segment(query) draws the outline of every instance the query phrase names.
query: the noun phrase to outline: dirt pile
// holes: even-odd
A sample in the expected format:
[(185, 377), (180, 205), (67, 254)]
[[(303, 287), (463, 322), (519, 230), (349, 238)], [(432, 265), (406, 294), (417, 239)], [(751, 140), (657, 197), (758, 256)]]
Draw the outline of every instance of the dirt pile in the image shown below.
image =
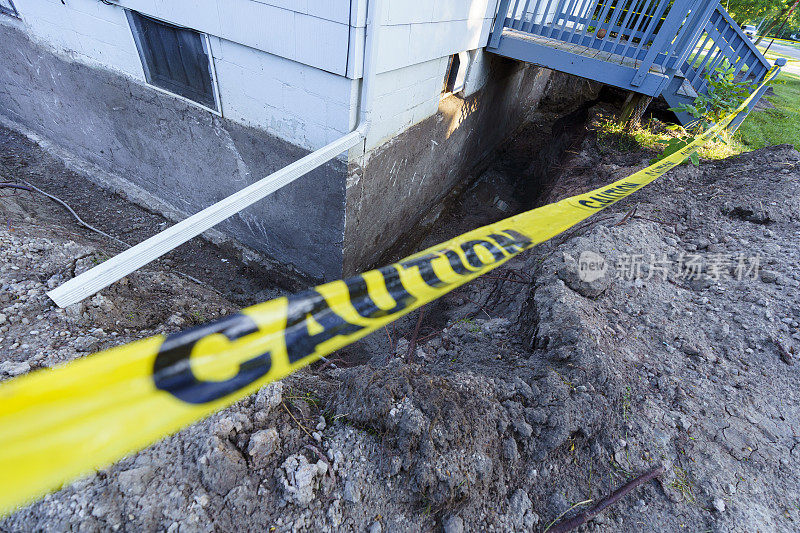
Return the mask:
[[(360, 347), (367, 363), (349, 367), (338, 359), (301, 373), (1, 521), (0, 530), (141, 530), (198, 531), (270, 529), (281, 531), (541, 531), (563, 513), (574, 513), (656, 464), (667, 464), (667, 472), (585, 526), (587, 531), (796, 531), (800, 522), (800, 450), (797, 426), (800, 419), (800, 271), (800, 154), (789, 147), (774, 147), (720, 162), (680, 167), (652, 186), (491, 274), (429, 306), (415, 348), (410, 354), (411, 328), (401, 326), (374, 335)], [(85, 263), (100, 255), (101, 244), (38, 224), (33, 217), (25, 228), (2, 231), (1, 371), (11, 375), (76, 357), (134, 337), (126, 313), (150, 331), (179, 330), (198, 313), (207, 319), (232, 308), (225, 298), (174, 274), (146, 270), (83, 307), (59, 313), (42, 294), (47, 286), (74, 274), (76, 255)], [(652, 154), (611, 150), (590, 136), (576, 148), (542, 203), (594, 188), (645, 166)], [(3, 209), (25, 209), (26, 200), (2, 199)], [(160, 293), (158, 306), (146, 294)]]

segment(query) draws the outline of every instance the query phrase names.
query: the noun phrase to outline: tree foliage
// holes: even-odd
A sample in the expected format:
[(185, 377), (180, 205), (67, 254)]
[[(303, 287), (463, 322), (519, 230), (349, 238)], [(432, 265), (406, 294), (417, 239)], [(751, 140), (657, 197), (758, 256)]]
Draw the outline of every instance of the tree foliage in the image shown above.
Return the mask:
[[(778, 29), (786, 18), (795, 3), (795, 0), (722, 0), (721, 5), (728, 10), (736, 21), (741, 25), (756, 25), (762, 34), (769, 34), (773, 31)], [(800, 32), (800, 9), (795, 9), (791, 14), (782, 32), (776, 37), (786, 37)]]

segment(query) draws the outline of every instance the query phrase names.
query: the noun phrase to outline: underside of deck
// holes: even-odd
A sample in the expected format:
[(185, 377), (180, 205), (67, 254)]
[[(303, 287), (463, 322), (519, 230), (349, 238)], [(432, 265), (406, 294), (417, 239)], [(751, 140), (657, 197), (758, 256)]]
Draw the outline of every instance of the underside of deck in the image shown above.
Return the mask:
[(643, 63), (639, 60), (599, 49), (595, 47), (577, 44), (505, 28), (496, 48), (487, 48), (490, 52), (507, 57), (535, 64), (554, 70), (567, 73), (651, 96), (658, 96), (670, 81), (659, 65), (653, 65), (646, 74), (641, 85), (635, 87), (631, 82)]
[[(694, 102), (699, 95), (707, 95), (713, 91), (710, 79), (723, 67), (738, 80), (757, 85), (773, 67), (717, 0), (500, 0), (487, 48), (489, 52), (652, 97), (663, 96), (674, 110), (680, 123), (687, 124), (695, 119), (678, 108)], [(747, 109), (753, 109), (755, 98)]]

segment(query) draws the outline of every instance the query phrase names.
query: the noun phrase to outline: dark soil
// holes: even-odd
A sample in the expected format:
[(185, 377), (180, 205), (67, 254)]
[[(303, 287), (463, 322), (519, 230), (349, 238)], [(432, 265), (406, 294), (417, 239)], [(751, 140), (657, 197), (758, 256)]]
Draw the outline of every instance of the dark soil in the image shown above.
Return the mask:
[[(129, 244), (134, 245), (169, 227), (173, 222), (118, 195), (102, 189), (81, 174), (68, 168), (63, 161), (50, 154), (23, 135), (0, 126), (0, 175), (5, 180), (24, 180), (61, 199), (73, 208), (84, 221)], [(180, 272), (196, 278), (223, 294), (240, 306), (247, 306), (275, 296), (279, 290), (298, 289), (303, 286), (301, 280), (292, 279), (256, 263), (243, 261), (241, 252), (230, 245), (217, 246), (197, 237), (154, 262), (149, 269)], [(101, 248), (108, 257), (123, 250), (122, 245), (90, 232), (68, 220), (70, 215), (64, 208), (49, 200), (31, 204), (35, 220), (28, 221), (7, 216), (3, 222), (13, 227), (25, 226), (33, 223), (46, 226), (52, 224)], [(23, 196), (32, 194), (17, 192)]]
[[(420, 314), (416, 313), (332, 357), (332, 361), (297, 374), (0, 522), (0, 530), (156, 530), (179, 531), (255, 530), (302, 531), (544, 531), (550, 523), (583, 510), (635, 476), (663, 463), (666, 471), (584, 526), (584, 531), (798, 531), (800, 452), (797, 424), (800, 419), (800, 273), (800, 153), (783, 145), (725, 160), (677, 168), (641, 192), (425, 308), (414, 351), (408, 349)], [(5, 292), (0, 344), (9, 362), (35, 368), (74, 358), (90, 350), (75, 332), (90, 331), (102, 310), (113, 316), (130, 301), (148, 311), (145, 294), (166, 283), (166, 309), (154, 309), (158, 331), (174, 331), (205, 303), (208, 316), (229, 305), (188, 280), (153, 269), (139, 273), (140, 292), (105, 293), (72, 316), (55, 311), (41, 291), (52, 281), (74, 269), (73, 246), (89, 259), (106, 245), (102, 240), (85, 236), (42, 200), (20, 194), (3, 204), (10, 213), (28, 213), (19, 232), (0, 231), (5, 261), (0, 271)], [(600, 186), (644, 167), (653, 155), (639, 150), (620, 152), (571, 123), (562, 125), (564, 155), (544, 182), (524, 156), (554, 129), (529, 124), (499, 160), (459, 199), (424, 243), (435, 242), (526, 208), (525, 190), (543, 191), (537, 202), (550, 202)], [(650, 265), (627, 277), (625, 259), (660, 257), (675, 264), (695, 254), (702, 265), (695, 276), (662, 275)], [(733, 276), (735, 261), (713, 270), (721, 256), (760, 257), (761, 270), (740, 280)], [(603, 258), (610, 268), (590, 283), (580, 278), (577, 259), (590, 252)], [(93, 337), (103, 346), (135, 335), (112, 320)], [(48, 345), (53, 334), (31, 335), (47, 328), (68, 331), (58, 347)], [(34, 273), (57, 272), (44, 281)]]

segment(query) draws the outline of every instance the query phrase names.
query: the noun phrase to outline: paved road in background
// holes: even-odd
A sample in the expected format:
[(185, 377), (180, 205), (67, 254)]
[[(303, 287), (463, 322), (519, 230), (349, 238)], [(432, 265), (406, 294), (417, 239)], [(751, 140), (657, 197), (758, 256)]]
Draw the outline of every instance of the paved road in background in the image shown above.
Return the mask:
[[(788, 62), (784, 70), (800, 76), (800, 48), (788, 45), (775, 41), (770, 48), (768, 53), (771, 52), (794, 58)], [(766, 39), (762, 42), (763, 47), (769, 45), (770, 40)]]

